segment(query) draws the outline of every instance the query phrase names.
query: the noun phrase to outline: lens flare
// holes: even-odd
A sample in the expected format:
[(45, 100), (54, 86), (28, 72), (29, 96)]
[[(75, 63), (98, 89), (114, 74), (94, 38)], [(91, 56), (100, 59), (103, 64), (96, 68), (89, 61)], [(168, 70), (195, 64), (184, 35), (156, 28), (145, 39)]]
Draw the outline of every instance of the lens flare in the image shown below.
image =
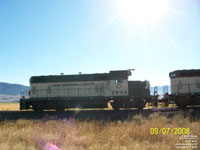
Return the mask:
[(139, 24), (146, 25), (151, 23), (157, 20), (167, 12), (169, 8), (169, 6), (168, 8), (169, 0), (117, 0), (117, 6), (120, 16), (123, 16), (134, 24)]
[(43, 140), (38, 139), (40, 138), (35, 137), (35, 139), (39, 146), (44, 150), (61, 150), (57, 145), (53, 144), (50, 142), (46, 142)]

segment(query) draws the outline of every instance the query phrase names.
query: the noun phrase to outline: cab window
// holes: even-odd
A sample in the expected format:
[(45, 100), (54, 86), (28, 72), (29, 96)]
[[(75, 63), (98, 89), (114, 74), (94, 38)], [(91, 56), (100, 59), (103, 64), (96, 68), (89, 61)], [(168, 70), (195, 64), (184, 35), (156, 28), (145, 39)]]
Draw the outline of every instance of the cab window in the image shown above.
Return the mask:
[(115, 81), (115, 83), (123, 83), (123, 79), (121, 78), (117, 78)]

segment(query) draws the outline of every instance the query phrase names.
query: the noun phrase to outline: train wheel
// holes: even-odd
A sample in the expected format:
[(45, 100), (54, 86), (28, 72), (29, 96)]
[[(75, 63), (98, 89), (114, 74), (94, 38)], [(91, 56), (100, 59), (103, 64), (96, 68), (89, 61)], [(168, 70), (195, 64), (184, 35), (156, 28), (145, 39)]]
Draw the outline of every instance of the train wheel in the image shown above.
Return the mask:
[(187, 104), (183, 103), (177, 103), (177, 106), (182, 109), (187, 107)]
[(186, 108), (187, 106), (187, 101), (186, 97), (182, 96), (176, 96), (175, 99), (176, 97), (175, 101), (176, 99), (176, 105), (180, 108)]
[(63, 107), (58, 107), (57, 109), (56, 107), (56, 112), (64, 112), (65, 108)]
[(117, 104), (113, 103), (111, 103), (112, 108), (115, 110), (119, 110), (119, 106)]
[(112, 108), (115, 110), (119, 110), (119, 108), (120, 107), (116, 106)]
[(146, 105), (146, 101), (144, 100), (138, 100), (137, 102), (137, 106), (138, 110), (142, 110), (145, 106)]
[(153, 106), (158, 107), (158, 102), (154, 102), (156, 103), (153, 103)]
[(136, 107), (139, 109), (137, 110), (143, 110), (143, 108), (145, 107), (141, 106)]
[(164, 106), (167, 107), (169, 106), (169, 103), (168, 102), (164, 102)]
[(33, 105), (33, 110), (36, 112), (42, 112), (43, 110), (44, 109), (34, 106)]

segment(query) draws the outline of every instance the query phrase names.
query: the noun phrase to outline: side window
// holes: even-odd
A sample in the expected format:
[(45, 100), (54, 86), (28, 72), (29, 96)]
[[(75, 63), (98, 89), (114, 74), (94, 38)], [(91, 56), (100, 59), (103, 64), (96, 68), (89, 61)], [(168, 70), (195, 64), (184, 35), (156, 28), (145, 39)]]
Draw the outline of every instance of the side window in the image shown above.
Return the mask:
[(123, 79), (121, 78), (117, 78), (115, 81), (115, 83), (123, 83)]
[(170, 76), (172, 77), (176, 77), (176, 74), (175, 73), (171, 73)]

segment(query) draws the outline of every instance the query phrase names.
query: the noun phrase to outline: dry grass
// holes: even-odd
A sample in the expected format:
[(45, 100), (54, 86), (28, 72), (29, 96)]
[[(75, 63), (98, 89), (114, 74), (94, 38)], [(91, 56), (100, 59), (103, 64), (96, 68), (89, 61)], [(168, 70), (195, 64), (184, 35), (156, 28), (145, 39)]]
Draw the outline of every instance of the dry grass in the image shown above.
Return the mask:
[[(0, 103), (0, 111), (20, 111), (19, 106), (20, 108), (19, 104), (20, 103)], [(108, 108), (100, 109), (103, 110), (112, 110), (112, 107), (110, 103), (108, 103)], [(77, 109), (66, 109), (68, 110), (72, 110), (73, 111)], [(84, 109), (87, 110), (92, 110), (90, 109)], [(80, 110), (82, 109), (78, 109), (76, 110)], [(97, 110), (99, 110), (98, 108)]]
[(0, 103), (0, 111), (19, 111), (19, 103)]
[[(19, 103), (0, 103), (0, 111), (19, 111)], [(100, 109), (103, 110), (112, 110), (113, 109), (110, 103), (108, 103), (108, 108)], [(146, 108), (157, 108), (153, 106), (150, 106), (146, 105)], [(174, 105), (170, 105), (170, 107), (177, 107)], [(76, 110), (74, 109), (66, 109), (69, 110)], [(161, 107), (161, 104), (159, 104), (159, 107)], [(90, 109), (84, 109), (87, 110), (92, 110)], [(77, 109), (80, 110), (82, 109)]]
[[(60, 149), (65, 150), (139, 150), (152, 150), (150, 149), (159, 150), (174, 149), (174, 143), (180, 143), (180, 135), (150, 135), (150, 128), (184, 128), (191, 128), (191, 134), (200, 137), (200, 121), (190, 122), (186, 119), (179, 115), (170, 120), (163, 117), (158, 114), (153, 114), (147, 120), (140, 116), (135, 116), (127, 121), (108, 122), (94, 121), (77, 121), (73, 119), (67, 120), (42, 120), (38, 121), (30, 120), (25, 120), (21, 119), (16, 121), (6, 121), (0, 122), (0, 149), (7, 150), (56, 150)], [(197, 144), (200, 146), (200, 143)]]

